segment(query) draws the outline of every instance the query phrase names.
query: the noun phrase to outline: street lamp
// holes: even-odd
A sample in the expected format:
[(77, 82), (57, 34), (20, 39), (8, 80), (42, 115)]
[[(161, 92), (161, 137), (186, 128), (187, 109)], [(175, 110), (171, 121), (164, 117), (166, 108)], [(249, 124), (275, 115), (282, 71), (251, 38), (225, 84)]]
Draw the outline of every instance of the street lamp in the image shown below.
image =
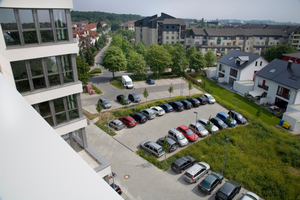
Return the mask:
[(236, 101), (235, 106), (235, 110), (236, 112), (237, 103), (237, 99), (233, 99)]
[[(195, 128), (197, 127), (197, 124), (198, 112), (194, 112), (196, 115)], [(195, 141), (195, 134), (194, 136), (194, 143)]]
[(226, 142), (227, 142), (226, 146), (226, 150), (223, 164), (222, 171), (222, 176), (223, 174), (225, 164), (226, 158), (228, 147), (229, 138), (226, 138)]

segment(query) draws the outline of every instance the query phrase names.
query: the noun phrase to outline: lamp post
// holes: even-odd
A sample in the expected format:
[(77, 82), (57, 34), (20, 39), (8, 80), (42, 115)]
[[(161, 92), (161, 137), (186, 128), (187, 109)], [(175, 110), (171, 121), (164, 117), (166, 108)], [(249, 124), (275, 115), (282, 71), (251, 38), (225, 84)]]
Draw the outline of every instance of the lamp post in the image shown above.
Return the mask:
[(225, 155), (222, 169), (222, 176), (223, 174), (225, 164), (226, 158), (228, 147), (229, 138), (226, 138), (226, 143), (227, 141)]
[[(194, 112), (196, 115), (195, 127), (197, 127), (197, 124), (198, 112)], [(194, 136), (194, 143), (195, 141), (195, 134)]]
[(233, 99), (236, 101), (235, 106), (235, 110), (236, 112), (237, 103), (237, 99)]

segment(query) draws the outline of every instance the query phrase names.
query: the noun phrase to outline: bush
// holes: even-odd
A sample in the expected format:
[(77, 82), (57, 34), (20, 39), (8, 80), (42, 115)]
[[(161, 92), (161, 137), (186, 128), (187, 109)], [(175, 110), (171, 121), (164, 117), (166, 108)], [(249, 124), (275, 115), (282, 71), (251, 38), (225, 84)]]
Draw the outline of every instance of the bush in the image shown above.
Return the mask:
[(96, 93), (98, 94), (102, 94), (102, 91), (96, 87), (97, 86), (92, 85), (92, 89), (95, 90)]
[(109, 132), (105, 122), (101, 123), (101, 124), (98, 122), (96, 122), (95, 125), (111, 136), (113, 136), (117, 135), (114, 131), (110, 130), (110, 132)]
[(96, 68), (92, 70), (89, 72), (91, 74), (102, 73), (102, 72), (100, 68)]
[(133, 80), (131, 81), (145, 81), (147, 78), (146, 74), (143, 74), (139, 75), (132, 75), (129, 77)]
[(121, 77), (115, 77), (111, 82), (111, 84), (118, 88), (122, 90), (124, 90), (124, 86), (123, 88)]

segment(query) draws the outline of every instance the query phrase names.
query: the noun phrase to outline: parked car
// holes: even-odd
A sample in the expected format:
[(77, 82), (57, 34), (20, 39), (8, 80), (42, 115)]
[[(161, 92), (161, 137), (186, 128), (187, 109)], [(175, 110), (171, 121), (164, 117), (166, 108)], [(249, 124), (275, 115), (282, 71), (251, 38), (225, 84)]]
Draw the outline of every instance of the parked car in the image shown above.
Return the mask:
[(203, 95), (204, 98), (206, 98), (208, 103), (210, 104), (214, 104), (216, 101), (212, 95), (206, 93), (206, 94)]
[(210, 165), (204, 162), (198, 162), (191, 167), (185, 172), (184, 177), (185, 180), (190, 183), (194, 183), (207, 173), (208, 173), (209, 169), (210, 169)]
[(217, 185), (221, 184), (224, 177), (220, 174), (215, 172), (213, 172), (209, 174), (203, 181), (198, 184), (198, 188), (205, 193), (210, 195), (212, 192), (217, 186)]
[(154, 119), (156, 117), (156, 113), (151, 109), (144, 109), (139, 112), (141, 113), (147, 117), (148, 119), (149, 120)]
[(157, 156), (155, 157), (160, 157), (165, 154), (165, 153), (160, 145), (154, 142), (153, 142), (146, 140), (140, 143), (140, 148), (144, 149), (146, 151), (151, 154)]
[(238, 124), (246, 124), (247, 122), (247, 120), (239, 113), (233, 110), (231, 110), (227, 113), (230, 115), (231, 113), (232, 118), (234, 118)]
[(218, 113), (217, 113), (216, 117), (220, 118), (222, 121), (226, 123), (229, 127), (233, 127), (236, 126), (237, 123), (235, 119), (232, 118), (232, 119), (228, 125), (227, 120), (227, 118), (230, 116), (226, 113), (224, 112), (220, 112)]
[(178, 101), (173, 101), (175, 102), (169, 102), (169, 103), (173, 108), (173, 110), (180, 111), (182, 111), (184, 108), (182, 103)]
[(108, 100), (104, 98), (100, 98), (98, 101), (99, 104), (100, 102), (101, 107), (106, 109), (111, 108), (111, 104)]
[(149, 108), (151, 109), (155, 112), (157, 116), (163, 116), (165, 114), (165, 110), (158, 106), (154, 106)]
[(183, 100), (181, 101), (180, 101), (183, 105), (185, 109), (190, 109), (192, 106), (191, 102), (190, 102), (187, 100)]
[(199, 107), (200, 105), (200, 103), (197, 99), (193, 98), (187, 98), (186, 100), (190, 102), (191, 103), (193, 107)]
[(135, 119), (129, 116), (123, 116), (119, 117), (119, 119), (122, 123), (128, 127), (132, 127), (136, 126), (137, 123)]
[[(169, 145), (169, 149), (168, 152), (172, 152), (176, 150), (178, 147), (177, 143), (172, 139), (168, 137), (166, 137), (166, 141), (167, 140)], [(165, 137), (161, 137), (163, 138), (159, 138), (156, 143), (157, 143), (162, 146), (164, 145)]]
[(185, 138), (183, 134), (174, 128), (172, 130), (171, 128), (168, 132), (168, 137), (169, 137), (178, 143), (179, 145), (179, 146), (183, 147), (181, 146), (186, 146), (188, 144), (188, 140)]
[(171, 169), (177, 173), (181, 173), (185, 170), (189, 168), (196, 163), (196, 159), (192, 158), (194, 157), (188, 156), (184, 156), (174, 161), (171, 166)]
[(178, 127), (177, 128), (178, 132), (179, 131), (186, 137), (188, 141), (193, 142), (197, 141), (199, 139), (198, 135), (193, 132), (192, 130), (187, 127), (183, 125), (182, 125)]
[(213, 118), (211, 118), (211, 122), (216, 126), (220, 129), (218, 130), (224, 129), (228, 127), (227, 124), (224, 123), (223, 120), (219, 119), (221, 118), (215, 117)]
[(259, 196), (252, 192), (249, 191), (245, 193), (241, 199), (242, 200), (258, 200), (261, 198)]
[(155, 83), (154, 79), (150, 78), (149, 77), (146, 81), (147, 83), (151, 85), (155, 84)]
[(199, 136), (204, 137), (208, 135), (209, 133), (200, 123), (192, 122), (189, 126), (190, 129)]
[(122, 98), (124, 97), (125, 106), (126, 105), (127, 105), (131, 103), (131, 101), (126, 97), (122, 94), (120, 95), (119, 95), (116, 97), (117, 101), (121, 103)]
[(140, 113), (133, 113), (129, 115), (137, 121), (137, 122), (141, 124), (147, 122), (147, 120), (148, 120), (146, 116)]
[[(201, 118), (196, 121), (198, 122), (204, 126), (205, 128), (208, 122), (208, 120), (203, 118)], [(212, 127), (210, 133), (215, 133), (219, 130), (217, 126), (215, 126), (212, 122)]]
[(218, 200), (231, 200), (239, 193), (241, 189), (241, 185), (231, 180), (229, 180), (219, 189), (215, 196), (215, 199)]
[(113, 183), (110, 185), (120, 196), (122, 193), (122, 192), (121, 188), (117, 185)]
[(164, 109), (166, 113), (171, 112), (173, 111), (173, 107), (167, 103), (163, 104), (160, 104), (159, 106)]
[(108, 125), (117, 131), (123, 129), (125, 126), (120, 120), (116, 119), (112, 120), (111, 119), (108, 123)]
[(196, 97), (196, 98), (200, 103), (200, 105), (206, 105), (207, 103), (207, 101), (205, 97)]
[(128, 99), (132, 102), (137, 103), (141, 101), (140, 97), (134, 93), (132, 93), (128, 95)]

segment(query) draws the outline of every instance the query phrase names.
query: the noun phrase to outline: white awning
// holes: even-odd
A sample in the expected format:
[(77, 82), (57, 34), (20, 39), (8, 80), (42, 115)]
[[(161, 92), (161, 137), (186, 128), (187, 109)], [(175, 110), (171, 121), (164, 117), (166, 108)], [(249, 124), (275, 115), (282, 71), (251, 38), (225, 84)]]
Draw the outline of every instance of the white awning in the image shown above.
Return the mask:
[(255, 88), (255, 90), (251, 91), (249, 91), (249, 94), (254, 97), (259, 96), (260, 96), (266, 91), (263, 89), (259, 88)]

